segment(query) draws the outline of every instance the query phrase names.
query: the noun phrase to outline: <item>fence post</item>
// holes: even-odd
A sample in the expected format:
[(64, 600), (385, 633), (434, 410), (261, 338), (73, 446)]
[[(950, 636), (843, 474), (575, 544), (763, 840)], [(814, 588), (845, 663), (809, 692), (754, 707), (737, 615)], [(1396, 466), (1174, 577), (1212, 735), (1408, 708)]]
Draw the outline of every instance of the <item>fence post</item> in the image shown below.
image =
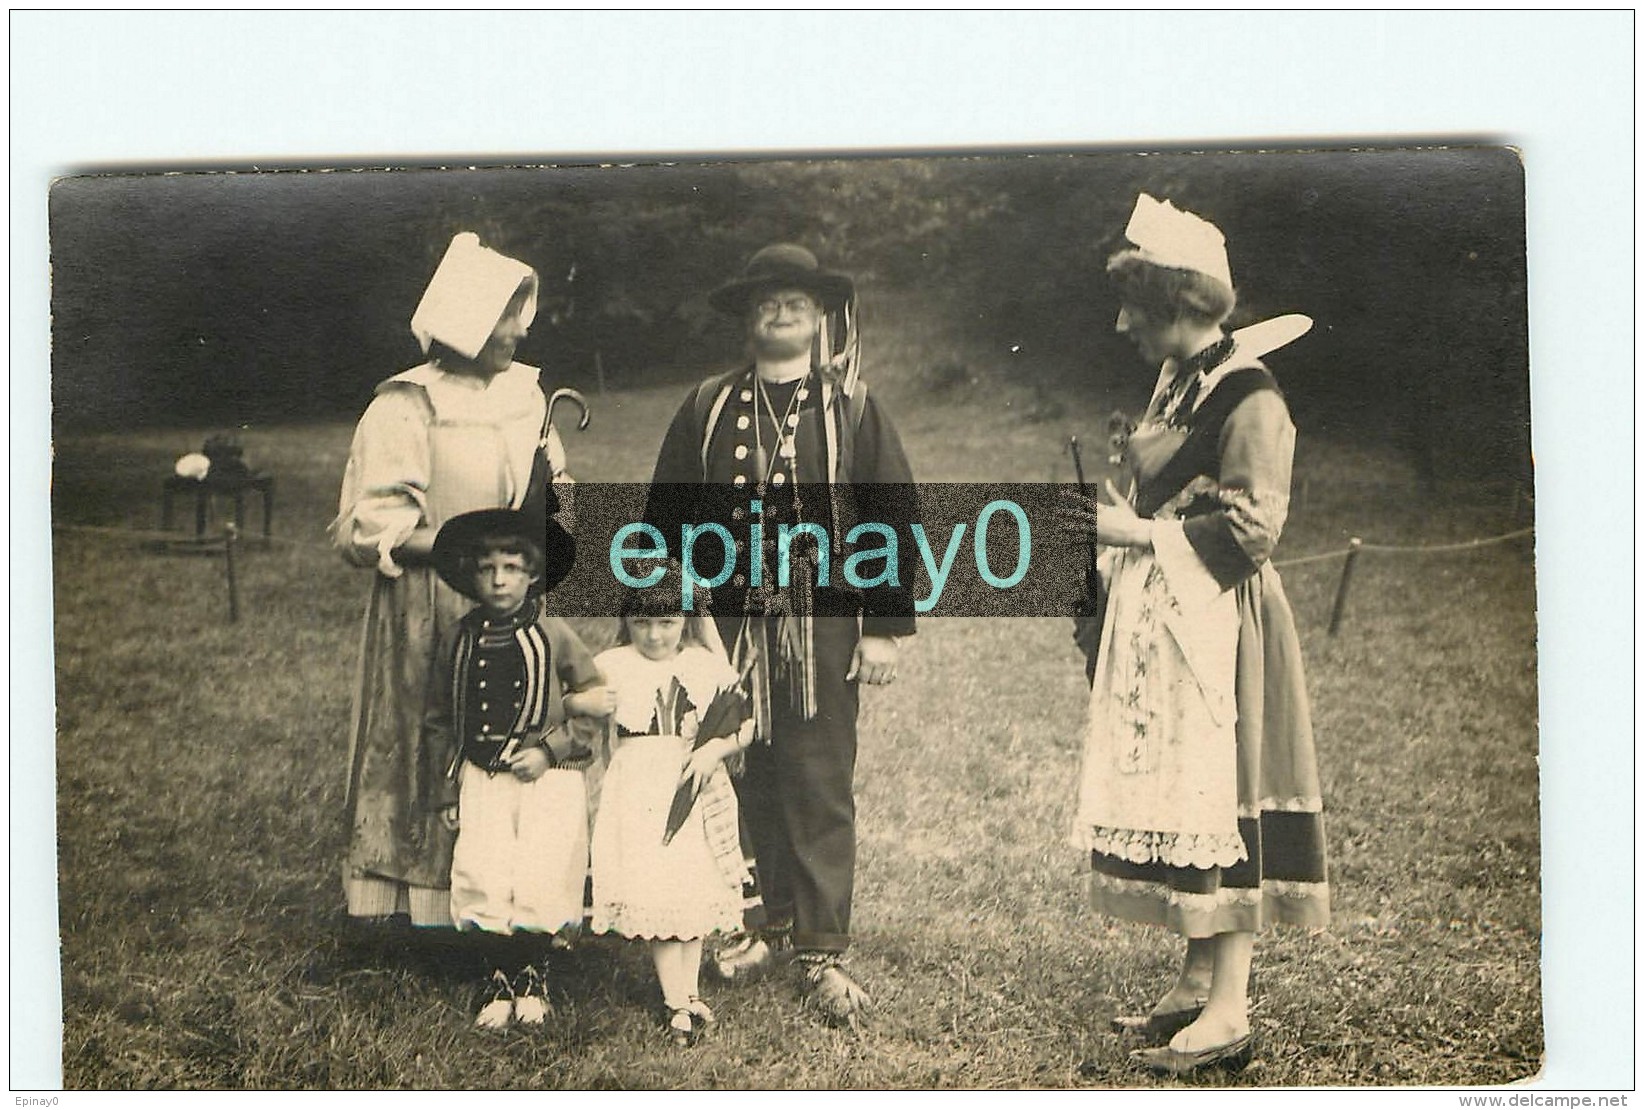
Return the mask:
[(1358, 537), (1352, 537), (1349, 543), (1333, 607), (1327, 634), (1333, 637), (1337, 635), (1344, 612), (1353, 570), (1364, 541)]
[(236, 623), (239, 617), (239, 602), (236, 569), (236, 551), (238, 535), (238, 528), (232, 521), (225, 524), (225, 557), (227, 580), (229, 595), (229, 622)]

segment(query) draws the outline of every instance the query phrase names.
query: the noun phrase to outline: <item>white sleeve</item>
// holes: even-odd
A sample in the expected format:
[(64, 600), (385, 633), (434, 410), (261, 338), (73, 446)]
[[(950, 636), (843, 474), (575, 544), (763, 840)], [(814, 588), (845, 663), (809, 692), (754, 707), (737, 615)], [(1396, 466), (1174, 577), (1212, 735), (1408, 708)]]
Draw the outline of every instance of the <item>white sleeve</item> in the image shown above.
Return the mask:
[(376, 566), (382, 573), (395, 578), (402, 572), (389, 555), (424, 521), (430, 477), (430, 459), (426, 410), (412, 385), (385, 391), (374, 398), (356, 428), (339, 498), (339, 511), (329, 530), (334, 544), (348, 561), (359, 566)]
[(1152, 541), (1155, 560), (1164, 575), (1169, 590), (1184, 614), (1190, 615), (1207, 607), (1222, 595), (1223, 589), (1186, 538), (1182, 522), (1178, 520), (1166, 521), (1154, 520), (1152, 524)]

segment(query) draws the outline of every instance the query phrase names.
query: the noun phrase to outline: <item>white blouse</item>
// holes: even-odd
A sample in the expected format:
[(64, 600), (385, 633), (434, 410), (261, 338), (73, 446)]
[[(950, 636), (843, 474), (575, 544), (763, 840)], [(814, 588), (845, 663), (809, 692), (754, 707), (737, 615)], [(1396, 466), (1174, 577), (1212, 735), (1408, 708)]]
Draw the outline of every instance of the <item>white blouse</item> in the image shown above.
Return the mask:
[(535, 368), (515, 362), (488, 382), (443, 371), (428, 363), (383, 381), (356, 427), (339, 498), (339, 512), (330, 529), (333, 541), (348, 561), (360, 566), (375, 566), (385, 575), (397, 578), (402, 571), (389, 554), (423, 524), (434, 528), (459, 512), (518, 505), (524, 497), (541, 432), (545, 403)]

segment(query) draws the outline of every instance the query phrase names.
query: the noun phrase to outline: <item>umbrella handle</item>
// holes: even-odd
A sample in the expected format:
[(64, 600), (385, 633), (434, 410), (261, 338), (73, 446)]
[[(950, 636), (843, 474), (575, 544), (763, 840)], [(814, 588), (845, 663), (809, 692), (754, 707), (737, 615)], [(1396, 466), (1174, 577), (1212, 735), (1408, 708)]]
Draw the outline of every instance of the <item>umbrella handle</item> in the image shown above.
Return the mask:
[(585, 397), (577, 390), (567, 387), (562, 387), (554, 391), (548, 398), (545, 416), (545, 426), (552, 426), (555, 406), (563, 400), (569, 400), (579, 408), (578, 430), (585, 430), (590, 426), (591, 414), (590, 407)]

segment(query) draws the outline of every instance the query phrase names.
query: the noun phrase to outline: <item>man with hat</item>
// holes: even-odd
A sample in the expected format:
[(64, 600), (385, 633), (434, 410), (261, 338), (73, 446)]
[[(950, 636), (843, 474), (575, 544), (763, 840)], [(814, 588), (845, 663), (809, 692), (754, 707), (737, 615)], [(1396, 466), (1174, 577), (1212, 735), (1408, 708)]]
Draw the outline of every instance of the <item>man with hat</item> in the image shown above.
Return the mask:
[[(734, 665), (746, 676), (755, 711), (756, 734), (738, 790), (766, 914), (764, 926), (742, 953), (750, 963), (765, 964), (779, 954), (794, 956), (807, 998), (833, 1023), (854, 1024), (871, 1003), (840, 962), (848, 945), (856, 847), (853, 786), (859, 684), (886, 685), (896, 678), (898, 638), (914, 633), (911, 562), (887, 556), (866, 588), (853, 588), (842, 579), (842, 545), (857, 523), (883, 524), (905, 538), (918, 510), (910, 470), (895, 428), (856, 374), (855, 293), (850, 277), (825, 270), (801, 245), (776, 244), (754, 254), (740, 275), (709, 295), (714, 307), (743, 321), (750, 363), (699, 384), (678, 411), (659, 450), (647, 517), (673, 543), (683, 524), (718, 523), (734, 537), (735, 574), (714, 590), (717, 623)], [(781, 526), (812, 526), (790, 552), (776, 545)], [(790, 578), (782, 576), (776, 560), (786, 553)], [(898, 553), (914, 550), (904, 538)]]

